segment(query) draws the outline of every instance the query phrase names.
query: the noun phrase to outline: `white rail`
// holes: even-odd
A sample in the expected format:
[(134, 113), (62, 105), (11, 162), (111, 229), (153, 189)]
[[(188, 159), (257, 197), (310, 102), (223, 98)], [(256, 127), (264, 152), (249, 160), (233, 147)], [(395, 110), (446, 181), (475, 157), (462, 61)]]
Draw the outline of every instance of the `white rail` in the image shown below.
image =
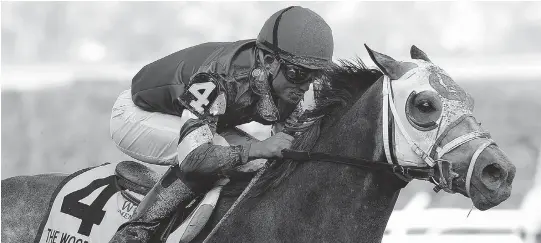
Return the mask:
[(474, 211), (467, 217), (469, 210), (465, 209), (439, 208), (416, 210), (401, 210), (393, 212), (386, 229), (386, 234), (382, 243), (407, 242), (413, 242), (417, 243), (426, 242), (434, 242), (443, 243), (448, 242), (458, 243), (480, 242), (501, 243), (525, 242), (521, 239), (520, 234), (523, 229), (524, 212), (520, 210), (490, 210), (482, 212), (478, 211)]

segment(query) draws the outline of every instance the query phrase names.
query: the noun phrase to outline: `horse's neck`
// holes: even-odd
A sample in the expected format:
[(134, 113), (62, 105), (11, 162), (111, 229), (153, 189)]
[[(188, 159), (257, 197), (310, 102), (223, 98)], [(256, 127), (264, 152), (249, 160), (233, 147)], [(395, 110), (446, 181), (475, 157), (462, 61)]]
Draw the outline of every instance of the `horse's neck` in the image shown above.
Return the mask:
[(385, 157), (383, 150), (382, 131), (382, 98), (381, 94), (382, 88), (382, 78), (371, 86), (368, 90), (354, 98), (356, 102), (345, 109), (345, 113), (341, 115), (331, 124), (326, 125), (319, 140), (314, 149), (319, 150), (323, 152), (356, 158), (361, 158), (376, 161), (384, 161)]
[[(381, 239), (388, 219), (392, 211), (398, 195), (398, 188), (393, 182), (397, 179), (390, 175), (334, 164), (316, 162), (300, 164), (296, 170), (277, 187), (260, 197), (243, 200), (213, 236), (211, 242), (359, 242), (377, 242)], [(347, 113), (332, 126), (322, 131), (322, 135), (313, 150), (354, 157), (382, 160), (380, 131), (381, 123), (381, 93), (380, 82), (376, 82)]]
[[(329, 181), (329, 191), (321, 190), (321, 194), (339, 199), (344, 203), (349, 204), (346, 208), (351, 211), (346, 210), (342, 216), (353, 214), (352, 218), (342, 221), (341, 226), (349, 225), (354, 229), (363, 229), (358, 233), (348, 233), (349, 236), (358, 236), (357, 240), (343, 238), (344, 241), (350, 240), (358, 242), (360, 238), (364, 242), (375, 242), (382, 236), (387, 222), (393, 209), (401, 187), (405, 183), (393, 175), (344, 166), (331, 167), (326, 164), (321, 169)], [(383, 149), (382, 130), (382, 79), (380, 79), (358, 98), (354, 104), (329, 128), (322, 131), (323, 135), (315, 146), (315, 151), (355, 158), (361, 158), (376, 161), (386, 161)], [(341, 207), (330, 201), (329, 208)], [(325, 184), (325, 178), (318, 183)], [(292, 176), (302, 177), (297, 175)]]

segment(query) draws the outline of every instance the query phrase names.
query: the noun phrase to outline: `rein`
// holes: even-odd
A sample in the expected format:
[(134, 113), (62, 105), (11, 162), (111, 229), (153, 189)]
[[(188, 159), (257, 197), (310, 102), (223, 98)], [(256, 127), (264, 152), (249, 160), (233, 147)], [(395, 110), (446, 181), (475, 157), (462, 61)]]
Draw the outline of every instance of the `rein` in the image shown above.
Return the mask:
[[(300, 151), (287, 149), (282, 150), (282, 155), (284, 159), (291, 159), (295, 161), (308, 162), (325, 162), (345, 165), (361, 169), (368, 169), (392, 173), (407, 181), (413, 179), (426, 180), (436, 185), (433, 190), (437, 192), (443, 189), (448, 192), (453, 193), (452, 186), (452, 180), (459, 175), (452, 171), (452, 163), (446, 160), (441, 159), (443, 155), (450, 152), (464, 144), (478, 138), (485, 138), (487, 141), (480, 145), (473, 154), (468, 169), (466, 177), (466, 194), (471, 198), (470, 190), (471, 178), (473, 174), (473, 169), (479, 155), (488, 147), (495, 144), (488, 133), (484, 133), (476, 131), (459, 136), (441, 147), (441, 143), (448, 133), (465, 119), (473, 116), (466, 113), (451, 123), (437, 138), (429, 153), (425, 152), (415, 144), (405, 130), (397, 114), (392, 95), (392, 88), (389, 77), (385, 75), (383, 85), (383, 126), (388, 128), (383, 130), (384, 152), (388, 161), (373, 161), (360, 158), (354, 158), (335, 155), (319, 152)], [(404, 166), (399, 164), (393, 152), (394, 147), (392, 143), (391, 135), (393, 134), (393, 117), (395, 117), (400, 131), (407, 139), (412, 149), (426, 162), (428, 166), (421, 167), (417, 166)], [(257, 174), (247, 187), (213, 229), (206, 238), (203, 243), (207, 242), (217, 231), (255, 184), (263, 173), (269, 168), (270, 164), (267, 162), (263, 168), (259, 170)], [(390, 117), (389, 109), (392, 113)]]
[[(326, 162), (346, 165), (357, 168), (388, 172), (396, 175), (407, 182), (413, 179), (425, 180), (435, 184), (434, 191), (438, 192), (442, 189), (450, 193), (455, 193), (452, 187), (453, 181), (459, 175), (454, 172), (450, 161), (442, 159), (443, 156), (464, 144), (479, 138), (483, 138), (487, 140), (477, 148), (472, 157), (467, 172), (465, 184), (467, 196), (471, 197), (470, 190), (471, 178), (473, 174), (473, 169), (478, 157), (485, 149), (491, 145), (496, 145), (494, 141), (490, 139), (490, 133), (475, 131), (460, 136), (441, 147), (441, 143), (451, 130), (457, 126), (468, 117), (474, 117), (470, 114), (465, 114), (460, 117), (447, 126), (445, 130), (437, 137), (429, 152), (423, 151), (411, 138), (406, 131), (400, 118), (397, 113), (395, 104), (393, 98), (391, 81), (389, 77), (385, 75), (383, 83), (383, 130), (382, 134), (384, 143), (384, 152), (388, 161), (373, 161), (360, 158), (353, 158), (318, 152), (300, 151), (286, 149), (282, 151), (283, 158), (306, 162)], [(398, 129), (404, 136), (412, 149), (428, 166), (408, 166), (400, 165), (394, 154), (394, 146), (392, 136), (395, 121)]]
[(297, 161), (304, 161), (302, 162), (313, 161), (326, 162), (340, 164), (358, 168), (370, 169), (378, 171), (382, 171), (396, 174), (400, 174), (404, 176), (411, 176), (420, 179), (428, 180), (435, 175), (434, 168), (430, 167), (404, 166), (396, 164), (390, 164), (386, 162), (378, 161), (374, 161), (362, 159), (340, 156), (317, 152), (299, 151), (286, 149), (282, 151), (283, 159), (291, 159)]

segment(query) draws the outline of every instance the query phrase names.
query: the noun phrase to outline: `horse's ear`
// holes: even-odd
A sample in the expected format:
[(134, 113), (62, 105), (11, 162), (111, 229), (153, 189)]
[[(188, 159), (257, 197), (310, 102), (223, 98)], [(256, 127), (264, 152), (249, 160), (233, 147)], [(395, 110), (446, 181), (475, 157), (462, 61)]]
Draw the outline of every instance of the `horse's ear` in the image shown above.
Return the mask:
[(428, 62), (432, 62), (431, 61), (428, 57), (424, 52), (414, 45), (412, 45), (410, 52), (410, 54), (412, 59), (418, 59), (423, 60)]
[(366, 48), (371, 58), (374, 62), (381, 70), (384, 74), (388, 76), (393, 80), (399, 79), (405, 73), (413, 68), (417, 67), (417, 65), (413, 63), (409, 62), (401, 62), (397, 61), (390, 57), (384, 54), (382, 54), (372, 50), (365, 44), (365, 48)]

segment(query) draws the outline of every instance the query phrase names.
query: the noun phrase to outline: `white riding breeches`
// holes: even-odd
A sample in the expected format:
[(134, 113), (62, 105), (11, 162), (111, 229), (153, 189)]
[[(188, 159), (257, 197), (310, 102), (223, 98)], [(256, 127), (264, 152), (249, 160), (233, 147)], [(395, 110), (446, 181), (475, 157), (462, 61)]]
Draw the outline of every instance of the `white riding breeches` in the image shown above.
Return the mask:
[(110, 120), (110, 134), (112, 139), (116, 145), (122, 152), (135, 159), (144, 162), (153, 164), (168, 165), (178, 164), (177, 155), (177, 148), (179, 140), (180, 130), (185, 121), (191, 118), (195, 118), (191, 113), (185, 112), (182, 118), (176, 116), (155, 112), (149, 112), (141, 109), (134, 104), (131, 97), (131, 90), (127, 90), (122, 92), (114, 104)]
[[(113, 106), (110, 121), (110, 134), (113, 141), (122, 152), (131, 157), (142, 162), (159, 165), (173, 165), (183, 163), (176, 158), (180, 150), (184, 155), (187, 150), (192, 150), (194, 146), (190, 146), (185, 143), (179, 143), (180, 130), (187, 120), (199, 118), (186, 109), (180, 117), (162, 113), (145, 111), (134, 104), (131, 98), (131, 90), (126, 90), (120, 94)], [(214, 134), (211, 143), (217, 145), (226, 146), (243, 144), (248, 142), (246, 135), (243, 134), (234, 129), (230, 129), (225, 131), (225, 138), (218, 134)], [(270, 126), (264, 126), (253, 122), (236, 127), (245, 132), (262, 140), (266, 139), (271, 135)], [(248, 171), (254, 168), (260, 168), (262, 164), (260, 160), (255, 160), (238, 168), (240, 171)]]

